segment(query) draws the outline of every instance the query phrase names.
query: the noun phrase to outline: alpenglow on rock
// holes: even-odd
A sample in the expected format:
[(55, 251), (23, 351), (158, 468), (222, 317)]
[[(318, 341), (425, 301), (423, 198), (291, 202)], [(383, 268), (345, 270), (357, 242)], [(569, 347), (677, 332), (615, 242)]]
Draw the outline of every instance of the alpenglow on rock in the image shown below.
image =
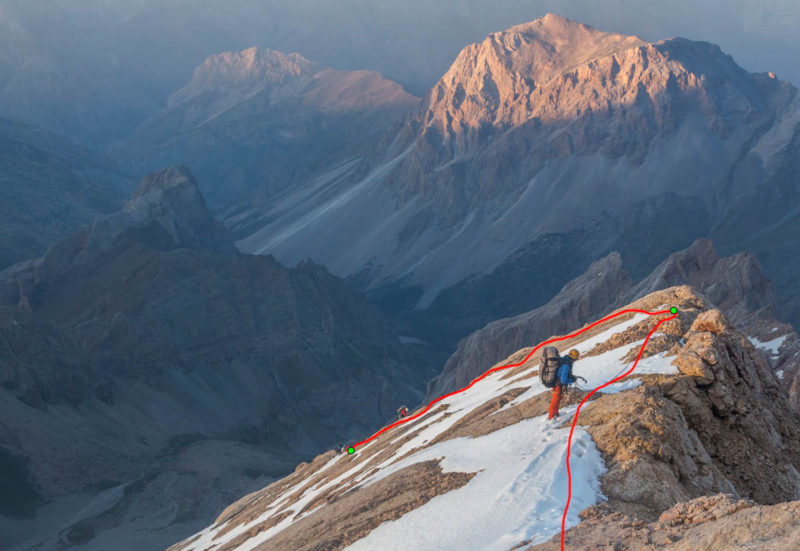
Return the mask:
[[(442, 291), (471, 277), (487, 277), (540, 238), (562, 235), (570, 246), (561, 253), (588, 250), (593, 261), (616, 249), (639, 274), (649, 273), (664, 257), (703, 236), (712, 238), (726, 255), (746, 248), (757, 255), (793, 313), (798, 288), (791, 275), (800, 247), (792, 232), (800, 203), (800, 181), (796, 176), (797, 119), (800, 103), (795, 87), (765, 74), (749, 74), (713, 44), (676, 38), (650, 43), (635, 37), (603, 32), (555, 15), (550, 16), (489, 35), (484, 41), (466, 47), (425, 99), (421, 109), (397, 131), (389, 131), (370, 154), (357, 165), (331, 164), (313, 181), (249, 212), (246, 225), (233, 216), (228, 221), (243, 251), (272, 254), (290, 264), (309, 257), (342, 276), (355, 276), (368, 290), (396, 287), (420, 290), (414, 306), (426, 309)], [(549, 267), (533, 255), (528, 263), (531, 271), (542, 272)]]

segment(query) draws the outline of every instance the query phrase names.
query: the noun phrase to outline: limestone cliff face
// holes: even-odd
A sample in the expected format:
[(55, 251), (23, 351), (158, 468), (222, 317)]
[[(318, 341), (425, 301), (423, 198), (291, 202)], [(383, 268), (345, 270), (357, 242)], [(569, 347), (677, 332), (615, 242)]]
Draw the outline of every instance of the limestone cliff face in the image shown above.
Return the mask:
[[(482, 131), (484, 140), (489, 137), (489, 129), (505, 129), (521, 125), (535, 118), (545, 122), (580, 114), (580, 107), (591, 108), (587, 101), (590, 96), (595, 110), (607, 108), (606, 99), (599, 96), (597, 90), (602, 81), (606, 90), (613, 89), (613, 77), (619, 76), (626, 84), (618, 98), (619, 103), (628, 103), (631, 83), (635, 92), (635, 72), (627, 71), (610, 56), (644, 45), (644, 41), (635, 37), (602, 32), (582, 24), (550, 14), (541, 19), (489, 35), (484, 41), (465, 47), (428, 96), (424, 113), (421, 117), (424, 122), (424, 134), (436, 133), (447, 142), (452, 142), (453, 153), (474, 152), (480, 144)], [(568, 73), (574, 83), (592, 77), (596, 81), (582, 83), (577, 95), (558, 88), (566, 82)], [(601, 58), (609, 67), (597, 66), (596, 75), (587, 65)], [(578, 73), (580, 67), (585, 73)]]
[(180, 130), (187, 130), (213, 119), (237, 103), (265, 90), (278, 89), (290, 82), (298, 82), (294, 85), (299, 88), (321, 69), (315, 64), (296, 53), (285, 54), (277, 51), (253, 47), (239, 52), (226, 52), (211, 56), (196, 68), (190, 82), (185, 86), (170, 96), (167, 107), (173, 109), (201, 96), (211, 96), (210, 100), (195, 104), (194, 108), (187, 111), (181, 123)]
[[(755, 131), (751, 123), (790, 109), (795, 92), (789, 85), (744, 71), (715, 45), (679, 38), (649, 44), (636, 37), (603, 32), (550, 13), (543, 18), (490, 35), (484, 41), (466, 47), (430, 93), (416, 123), (420, 129), (407, 165), (435, 166), (448, 175), (446, 163), (481, 157), (483, 170), (494, 171), (462, 183), (442, 177), (431, 178), (433, 185), (420, 188), (431, 195), (439, 186), (466, 186), (483, 201), (498, 191), (525, 185), (525, 172), (534, 175), (551, 159), (598, 154), (611, 159), (626, 157), (634, 166), (645, 162), (653, 144), (662, 147), (678, 132), (697, 133), (697, 139), (726, 141), (740, 133)], [(517, 159), (514, 167), (502, 167), (516, 148), (525, 148), (525, 159)], [(676, 180), (670, 186), (672, 192), (700, 192)]]

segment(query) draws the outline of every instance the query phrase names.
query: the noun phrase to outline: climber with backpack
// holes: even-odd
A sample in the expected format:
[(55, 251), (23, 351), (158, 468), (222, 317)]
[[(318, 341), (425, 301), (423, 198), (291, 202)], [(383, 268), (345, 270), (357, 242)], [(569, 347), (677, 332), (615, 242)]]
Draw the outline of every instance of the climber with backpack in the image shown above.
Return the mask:
[(572, 370), (573, 364), (579, 357), (579, 352), (575, 349), (570, 350), (566, 356), (560, 357), (557, 348), (553, 347), (544, 347), (542, 355), (542, 360), (539, 372), (540, 376), (540, 380), (545, 387), (553, 389), (552, 397), (548, 412), (548, 419), (552, 419), (559, 416), (559, 408), (562, 397), (569, 385), (574, 383), (579, 379), (586, 380), (581, 377), (577, 377), (573, 375)]
[(397, 412), (398, 420), (404, 418), (408, 415), (409, 411), (408, 407), (404, 405), (399, 408), (398, 408)]

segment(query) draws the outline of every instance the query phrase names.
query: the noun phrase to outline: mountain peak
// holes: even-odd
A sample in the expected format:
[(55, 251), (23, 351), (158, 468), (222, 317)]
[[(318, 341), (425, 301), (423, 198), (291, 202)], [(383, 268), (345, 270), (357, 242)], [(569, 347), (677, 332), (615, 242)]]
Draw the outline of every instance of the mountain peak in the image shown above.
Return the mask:
[(212, 55), (196, 68), (189, 84), (172, 95), (168, 101), (168, 106), (172, 107), (185, 102), (204, 93), (211, 92), (223, 95), (235, 90), (246, 97), (262, 90), (268, 86), (280, 84), (290, 79), (313, 74), (319, 70), (318, 66), (298, 53), (286, 53), (264, 48), (252, 47), (238, 52), (230, 51)]
[(541, 18), (512, 27), (504, 31), (492, 33), (481, 43), (473, 45), (477, 51), (487, 54), (491, 50), (499, 60), (506, 61), (506, 68), (532, 80), (536, 83), (544, 82), (577, 65), (614, 52), (646, 44), (639, 37), (601, 31), (592, 27), (555, 14), (548, 14)]
[(544, 116), (559, 105), (551, 105), (556, 100), (540, 95), (546, 84), (567, 73), (618, 53), (646, 45), (639, 37), (601, 31), (554, 14), (549, 14), (542, 18), (491, 34), (481, 42), (470, 45), (462, 50), (450, 68), (430, 93), (424, 118), (427, 127), (446, 135), (454, 136), (489, 125), (499, 127), (521, 124), (536, 116)]
[[(197, 183), (187, 166), (177, 165), (146, 176), (124, 208), (124, 212), (132, 218), (123, 225), (132, 223), (135, 227), (156, 225), (161, 229), (156, 233), (167, 240), (159, 239), (159, 248), (183, 247), (208, 249), (218, 252), (233, 252), (235, 248), (227, 231), (213, 216), (208, 209)], [(147, 232), (150, 236), (157, 235)]]
[(592, 32), (596, 34), (613, 34), (600, 31), (587, 24), (581, 23), (554, 13), (548, 13), (545, 16), (523, 23), (514, 26), (500, 33), (518, 32), (525, 33), (535, 33), (550, 36), (561, 35), (565, 36), (585, 32)]
[(184, 165), (176, 165), (151, 174), (146, 175), (135, 191), (129, 204), (134, 203), (140, 198), (146, 195), (159, 192), (163, 192), (171, 188), (182, 186), (187, 186), (196, 190), (198, 189), (197, 184), (189, 168)]

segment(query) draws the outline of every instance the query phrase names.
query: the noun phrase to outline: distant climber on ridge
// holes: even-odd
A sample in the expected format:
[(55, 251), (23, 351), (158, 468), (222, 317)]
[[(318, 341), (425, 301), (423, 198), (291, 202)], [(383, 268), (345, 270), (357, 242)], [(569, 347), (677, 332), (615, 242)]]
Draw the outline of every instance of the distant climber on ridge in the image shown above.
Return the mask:
[(548, 419), (552, 419), (559, 416), (559, 408), (564, 390), (567, 386), (575, 382), (578, 378), (572, 375), (572, 370), (573, 364), (579, 357), (579, 352), (575, 349), (570, 350), (566, 356), (560, 357), (558, 351), (555, 347), (547, 347), (543, 349), (542, 362), (540, 368), (540, 380), (545, 387), (553, 389), (552, 397), (548, 412)]
[(397, 411), (398, 419), (399, 420), (407, 416), (409, 411), (408, 409), (405, 405), (400, 407)]

